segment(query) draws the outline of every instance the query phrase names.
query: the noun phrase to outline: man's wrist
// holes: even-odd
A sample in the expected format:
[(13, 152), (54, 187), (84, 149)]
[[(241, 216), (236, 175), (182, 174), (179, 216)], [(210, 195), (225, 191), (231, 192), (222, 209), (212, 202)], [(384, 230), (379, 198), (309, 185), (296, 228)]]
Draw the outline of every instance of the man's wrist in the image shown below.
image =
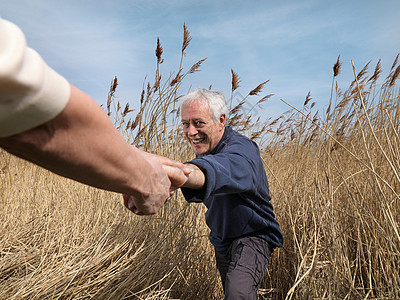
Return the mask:
[(193, 170), (188, 176), (188, 178), (184, 185), (182, 187), (194, 189), (198, 189), (196, 190), (202, 189), (205, 183), (205, 175), (201, 169), (195, 165), (190, 163), (185, 163), (185, 165), (189, 168)]

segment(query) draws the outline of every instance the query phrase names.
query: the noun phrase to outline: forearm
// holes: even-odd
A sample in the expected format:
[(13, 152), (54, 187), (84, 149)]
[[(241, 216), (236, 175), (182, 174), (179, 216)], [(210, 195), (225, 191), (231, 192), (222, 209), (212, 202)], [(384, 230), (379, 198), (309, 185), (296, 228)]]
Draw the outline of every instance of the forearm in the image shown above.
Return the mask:
[(74, 87), (71, 87), (71, 97), (65, 109), (55, 118), (41, 126), (7, 138), (0, 139), (0, 146), (11, 153), (40, 165), (58, 174), (99, 188), (128, 194), (136, 196), (150, 192), (146, 182), (152, 175), (153, 169), (147, 161), (143, 159), (139, 150), (128, 145), (116, 129), (108, 117), (98, 105), (88, 96)]
[(186, 181), (182, 186), (182, 187), (194, 189), (202, 189), (205, 183), (205, 176), (202, 170), (195, 165), (194, 164), (186, 163), (188, 164), (184, 164), (190, 169), (192, 169), (192, 171), (188, 176), (188, 177)]

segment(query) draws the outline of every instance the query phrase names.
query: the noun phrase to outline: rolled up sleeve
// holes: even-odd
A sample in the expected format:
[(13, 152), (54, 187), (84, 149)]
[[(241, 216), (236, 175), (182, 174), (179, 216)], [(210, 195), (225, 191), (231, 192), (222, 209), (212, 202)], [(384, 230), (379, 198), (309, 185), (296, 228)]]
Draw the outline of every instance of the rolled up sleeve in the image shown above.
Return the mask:
[(67, 80), (47, 65), (37, 52), (26, 45), (26, 40), (22, 31), (14, 24), (6, 20), (0, 18), (0, 137), (4, 137), (19, 133), (35, 127), (44, 123), (52, 119), (63, 110), (68, 102), (70, 95), (70, 86)]

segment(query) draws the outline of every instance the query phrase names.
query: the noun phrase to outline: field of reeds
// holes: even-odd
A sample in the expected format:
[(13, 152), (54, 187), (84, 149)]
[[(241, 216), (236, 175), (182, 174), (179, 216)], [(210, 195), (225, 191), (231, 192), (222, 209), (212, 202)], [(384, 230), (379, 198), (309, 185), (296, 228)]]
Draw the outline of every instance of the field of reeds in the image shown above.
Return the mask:
[[(229, 122), (234, 128), (256, 140), (261, 146), (275, 212), (285, 238), (285, 246), (274, 251), (260, 291), (259, 299), (400, 299), (400, 97), (397, 81), (400, 71), (397, 57), (385, 77), (380, 60), (375, 67), (367, 65), (361, 70), (354, 70), (354, 82), (344, 89), (337, 84), (342, 62), (338, 59), (333, 68), (331, 99), (323, 112), (315, 111), (315, 104), (308, 94), (302, 108), (291, 107), (277, 119), (261, 121), (242, 109), (247, 100), (259, 96), (256, 106), (267, 105), (271, 95), (262, 96), (267, 82), (257, 85), (231, 110)], [(136, 216), (123, 207), (120, 195), (92, 188), (58, 176), (12, 156), (0, 150), (0, 299), (221, 299), (222, 292), (204, 218), (205, 208), (200, 204), (187, 204), (179, 192), (156, 216)], [(116, 100), (117, 78), (112, 81), (106, 110), (128, 142), (142, 149), (182, 161), (190, 160), (193, 156), (182, 135), (177, 108), (182, 83), (199, 70), (204, 59), (185, 70), (183, 57), (191, 38), (185, 26), (181, 62), (178, 70), (165, 78), (161, 76), (162, 48), (158, 40), (156, 51), (157, 66), (154, 81), (145, 84), (140, 101), (140, 109), (134, 111)], [(232, 93), (241, 87), (239, 75), (232, 69)]]

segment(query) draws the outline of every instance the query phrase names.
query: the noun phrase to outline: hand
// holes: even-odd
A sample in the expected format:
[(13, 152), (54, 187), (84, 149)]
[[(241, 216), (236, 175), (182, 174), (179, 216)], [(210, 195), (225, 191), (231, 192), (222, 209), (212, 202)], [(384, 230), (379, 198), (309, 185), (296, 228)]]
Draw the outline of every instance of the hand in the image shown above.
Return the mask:
[(162, 165), (165, 172), (166, 172), (171, 183), (171, 191), (174, 191), (184, 185), (188, 179), (189, 175), (193, 170), (193, 169), (182, 163), (168, 158), (166, 157), (157, 155), (142, 151), (142, 153), (146, 158), (150, 157), (157, 158)]
[(186, 175), (182, 170), (176, 167), (171, 166), (167, 165), (163, 165), (163, 168), (167, 175), (171, 183), (171, 187), (170, 190), (172, 192), (183, 186), (187, 181), (190, 173)]
[(171, 195), (171, 182), (168, 178), (167, 174), (159, 160), (156, 156), (148, 156), (144, 159), (151, 165), (149, 166), (153, 168), (154, 173), (145, 184), (147, 192), (143, 194), (134, 196), (124, 194), (123, 197), (125, 206), (136, 214), (141, 215), (155, 214), (165, 203)]
[[(125, 194), (123, 194), (123, 198), (125, 207), (126, 207), (137, 215), (145, 215), (145, 213), (144, 213), (138, 209), (135, 203), (135, 199), (133, 196)], [(171, 191), (170, 193), (170, 197), (168, 197), (164, 203), (164, 204), (169, 200), (170, 200), (174, 193), (174, 191)]]
[(175, 167), (182, 170), (182, 171), (185, 175), (189, 175), (193, 170), (185, 164), (182, 163), (163, 156), (158, 155), (146, 152), (138, 149), (145, 158), (151, 157), (155, 157), (159, 159), (160, 163), (167, 166)]

